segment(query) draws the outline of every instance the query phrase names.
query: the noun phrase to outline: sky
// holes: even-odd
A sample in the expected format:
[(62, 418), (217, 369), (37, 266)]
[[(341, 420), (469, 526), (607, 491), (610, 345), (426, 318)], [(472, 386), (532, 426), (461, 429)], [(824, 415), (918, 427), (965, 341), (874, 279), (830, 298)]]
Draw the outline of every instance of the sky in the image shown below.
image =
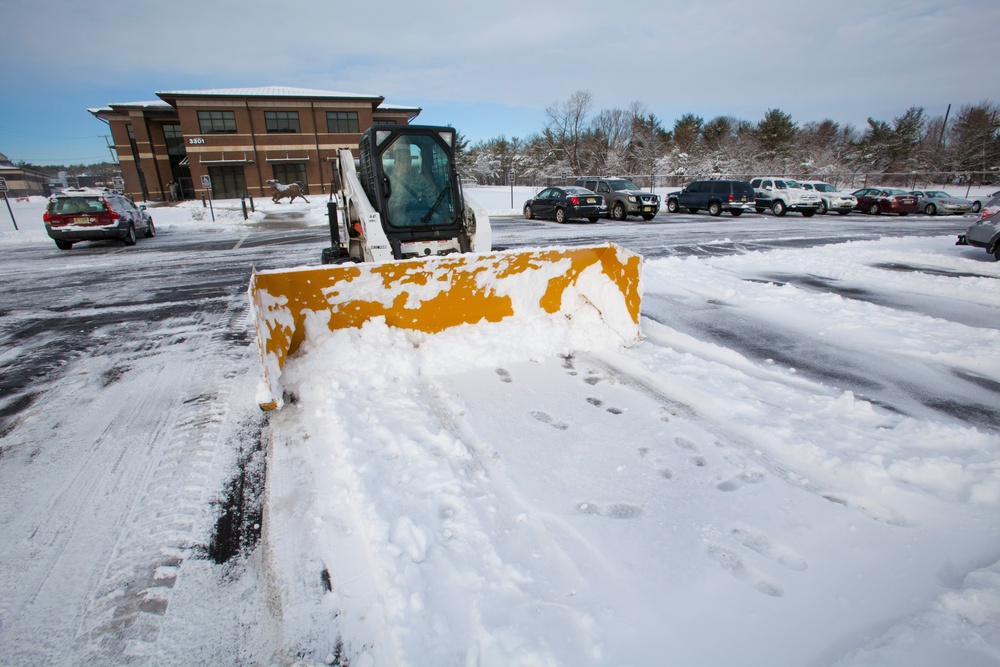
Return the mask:
[(386, 0), (375, 13), (368, 3), (306, 1), (278, 10), (273, 2), (223, 0), (210, 3), (179, 0), (171, 3), (135, 1), (6, 0), (0, 20), (0, 38), (9, 56), (0, 89), (0, 151), (12, 160), (43, 164), (88, 163), (108, 159), (107, 126), (85, 110), (113, 103), (155, 100), (157, 91), (266, 86), (283, 86), (382, 95), (388, 103), (422, 107), (417, 123), (453, 125), (472, 143), (500, 136), (525, 138), (545, 128), (547, 108), (566, 101), (577, 90), (593, 95), (593, 114), (639, 102), (668, 128), (686, 112), (709, 119), (726, 114), (757, 123), (769, 109), (781, 109), (800, 124), (827, 119), (864, 128), (868, 117), (890, 122), (916, 104), (932, 117), (967, 104), (1000, 100), (1000, 84), (979, 26), (994, 26), (1000, 17), (997, 0), (846, 0), (837, 4), (764, 0), (749, 5), (739, 0), (598, 2), (594, 0), (486, 3)]

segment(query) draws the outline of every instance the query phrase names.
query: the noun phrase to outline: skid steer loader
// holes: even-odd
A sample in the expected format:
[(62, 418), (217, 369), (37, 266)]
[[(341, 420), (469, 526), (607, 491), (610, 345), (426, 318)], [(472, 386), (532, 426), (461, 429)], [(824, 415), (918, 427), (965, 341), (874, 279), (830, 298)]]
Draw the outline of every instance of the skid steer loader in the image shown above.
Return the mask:
[(384, 318), (387, 325), (433, 334), (458, 325), (497, 322), (510, 317), (571, 317), (580, 308), (594, 308), (626, 345), (640, 339), (639, 322), (641, 256), (614, 245), (491, 252), (492, 236), (489, 215), (463, 194), (455, 163), (456, 130), (446, 127), (392, 125), (372, 127), (361, 136), (358, 159), (345, 149), (334, 160), (334, 192), (328, 205), (331, 246), (322, 251), (322, 266), (253, 272), (249, 290), (264, 378), (257, 396), (262, 410), (277, 409), (284, 403), (280, 377), (285, 360), (305, 341), (306, 318), (318, 319), (331, 330), (359, 327), (372, 318)]

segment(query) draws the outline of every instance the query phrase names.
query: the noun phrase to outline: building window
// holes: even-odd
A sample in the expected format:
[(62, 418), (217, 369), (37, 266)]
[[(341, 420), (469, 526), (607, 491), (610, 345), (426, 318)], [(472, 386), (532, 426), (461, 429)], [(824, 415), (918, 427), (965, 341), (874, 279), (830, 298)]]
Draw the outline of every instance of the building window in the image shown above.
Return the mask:
[(399, 124), (398, 121), (393, 120), (381, 119), (375, 119), (372, 124), (379, 126), (394, 125)]
[(186, 151), (180, 124), (163, 125), (163, 132), (168, 156), (181, 156), (186, 155)]
[(359, 129), (358, 116), (357, 112), (335, 112), (327, 111), (327, 119), (328, 131), (331, 133), (359, 133)]
[(266, 126), (267, 133), (300, 133), (299, 116), (297, 111), (265, 111), (264, 114)]
[(274, 179), (283, 184), (300, 183), (303, 187), (304, 194), (307, 194), (306, 167), (306, 163), (281, 163), (273, 165), (273, 169)]
[(139, 151), (132, 124), (127, 124), (126, 129), (140, 186), (141, 193), (144, 200), (149, 200), (149, 196), (146, 178), (142, 169)]
[(220, 199), (234, 199), (246, 196), (247, 190), (243, 167), (228, 165), (224, 166), (208, 166), (208, 172), (211, 179), (213, 197)]
[(236, 133), (237, 131), (234, 111), (197, 111), (201, 134), (230, 133)]

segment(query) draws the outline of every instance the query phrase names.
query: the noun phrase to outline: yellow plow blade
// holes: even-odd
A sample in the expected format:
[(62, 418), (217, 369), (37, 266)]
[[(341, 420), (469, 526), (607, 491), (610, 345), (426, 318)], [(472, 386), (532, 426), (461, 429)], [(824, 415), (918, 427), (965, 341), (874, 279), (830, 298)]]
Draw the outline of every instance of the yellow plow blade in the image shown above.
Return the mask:
[(434, 333), (459, 325), (497, 322), (512, 317), (564, 314), (567, 318), (582, 304), (597, 309), (603, 320), (628, 345), (640, 339), (639, 318), (641, 291), (641, 256), (610, 243), (600, 246), (525, 250), (478, 254), (461, 254), (393, 262), (310, 267), (253, 272), (249, 292), (264, 376), (258, 402), (265, 411), (282, 406), (281, 371), (286, 360), (304, 342), (306, 314), (318, 316), (331, 330), (360, 327), (373, 318), (383, 318), (388, 326)]

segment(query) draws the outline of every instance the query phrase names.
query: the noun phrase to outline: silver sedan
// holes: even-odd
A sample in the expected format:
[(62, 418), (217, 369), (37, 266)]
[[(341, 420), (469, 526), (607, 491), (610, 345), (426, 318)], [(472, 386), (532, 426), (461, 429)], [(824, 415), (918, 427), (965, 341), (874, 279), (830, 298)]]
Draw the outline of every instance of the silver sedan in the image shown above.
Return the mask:
[(917, 199), (918, 210), (928, 215), (949, 215), (970, 213), (973, 209), (973, 203), (969, 200), (955, 197), (944, 191), (932, 190), (916, 190), (911, 192)]

